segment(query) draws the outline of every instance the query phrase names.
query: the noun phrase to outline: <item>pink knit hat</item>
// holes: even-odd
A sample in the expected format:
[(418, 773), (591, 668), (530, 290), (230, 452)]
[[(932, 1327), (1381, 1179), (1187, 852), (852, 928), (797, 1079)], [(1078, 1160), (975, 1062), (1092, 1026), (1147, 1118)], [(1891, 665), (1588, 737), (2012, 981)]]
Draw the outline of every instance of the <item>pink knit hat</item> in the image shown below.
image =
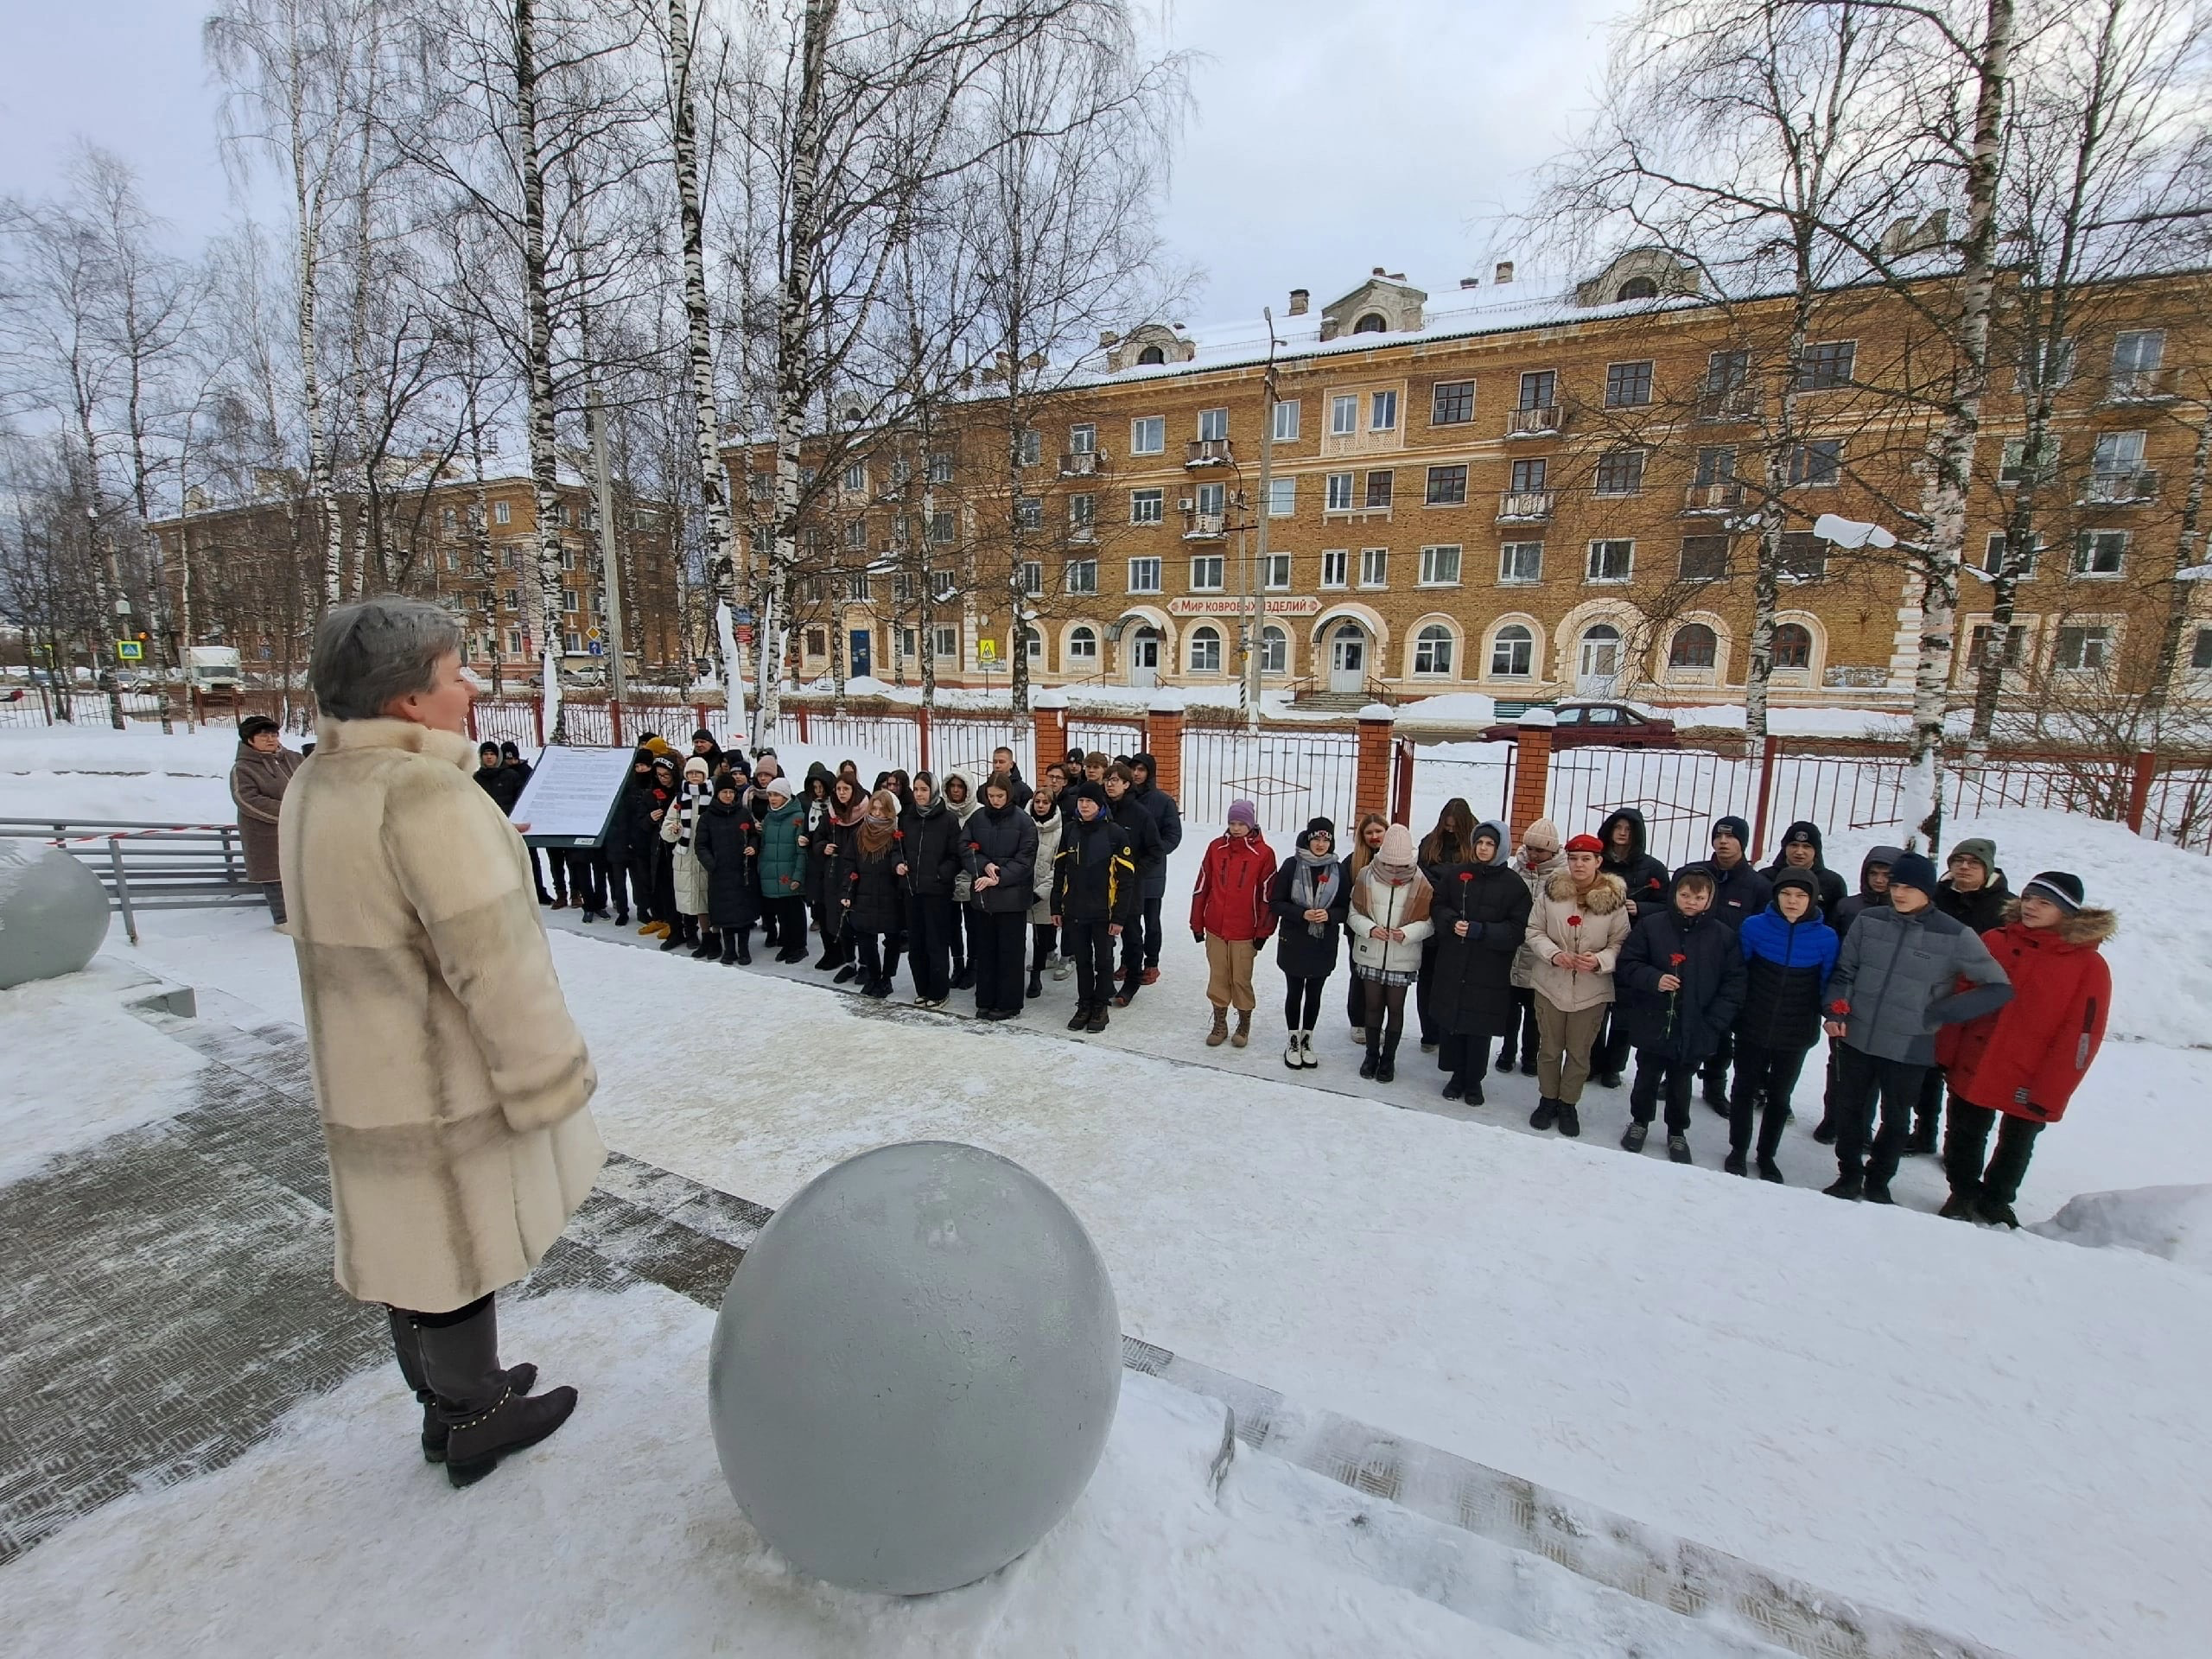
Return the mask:
[(1403, 824), (1393, 823), (1387, 828), (1375, 861), (1398, 868), (1409, 868), (1415, 863), (1415, 847), (1409, 831)]

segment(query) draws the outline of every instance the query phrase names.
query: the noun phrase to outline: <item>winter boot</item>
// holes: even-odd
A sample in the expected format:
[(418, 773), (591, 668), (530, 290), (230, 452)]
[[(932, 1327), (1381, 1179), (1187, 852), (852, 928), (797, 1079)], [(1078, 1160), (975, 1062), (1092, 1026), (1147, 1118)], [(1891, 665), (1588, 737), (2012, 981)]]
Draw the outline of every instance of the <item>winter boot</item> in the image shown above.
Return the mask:
[(1580, 1128), (1578, 1104), (1563, 1101), (1555, 1101), (1557, 1127), (1561, 1135), (1569, 1138), (1579, 1138)]
[(1109, 1022), (1107, 1007), (1104, 1003), (1092, 1004), (1090, 1019), (1084, 1029), (1089, 1033), (1095, 1033), (1105, 1031)]
[(1204, 1041), (1210, 1047), (1218, 1047), (1229, 1039), (1228, 1010), (1222, 1007), (1215, 1007), (1212, 1012), (1212, 1024)]
[(721, 947), (718, 959), (722, 965), (735, 965), (737, 962), (735, 934), (726, 931), (722, 936)]
[(827, 971), (838, 965), (836, 955), (833, 950), (825, 948), (823, 956), (812, 964), (813, 971)]
[(1667, 1147), (1670, 1160), (1678, 1164), (1692, 1164), (1694, 1160), (1686, 1135), (1677, 1133), (1668, 1135)]
[(1465, 1096), (1466, 1085), (1464, 1072), (1454, 1071), (1447, 1079), (1440, 1092), (1444, 1099), (1453, 1101), (1461, 1100)]
[(1974, 1201), (1972, 1196), (1964, 1192), (1952, 1192), (1938, 1212), (1940, 1218), (1966, 1220), (1974, 1218)]
[(753, 960), (750, 947), (750, 928), (738, 931), (736, 937), (736, 963), (741, 965), (751, 965)]
[(1867, 1179), (1863, 1182), (1862, 1192), (1863, 1201), (1880, 1205), (1894, 1205), (1888, 1182)]
[(1747, 1153), (1742, 1148), (1732, 1147), (1724, 1160), (1724, 1171), (1727, 1173), (1741, 1177), (1748, 1177)]
[(1514, 1046), (1509, 1041), (1501, 1046), (1497, 1055), (1496, 1063), (1497, 1070), (1502, 1073), (1509, 1072), (1513, 1070), (1516, 1056)]
[(1939, 1122), (1936, 1115), (1929, 1114), (1917, 1119), (1904, 1147), (1904, 1154), (1910, 1156), (1931, 1156), (1937, 1154), (1939, 1145)]
[(861, 970), (857, 962), (846, 962), (833, 976), (833, 982), (842, 984), (849, 982), (860, 975)]
[(1838, 1179), (1822, 1190), (1825, 1195), (1853, 1202), (1860, 1201), (1864, 1198), (1866, 1190), (1863, 1177), (1853, 1174), (1840, 1174)]
[(1064, 982), (1069, 978), (1074, 971), (1072, 960), (1064, 955), (1056, 954), (1051, 958), (1049, 965), (1052, 976), (1056, 982)]
[(2013, 1230), (2018, 1230), (2020, 1223), (2012, 1205), (1985, 1194), (1975, 1200), (1974, 1206), (1974, 1219), (1985, 1224), (1999, 1225)]
[(1300, 1033), (1299, 1046), (1300, 1065), (1303, 1069), (1315, 1069), (1319, 1064), (1313, 1054), (1312, 1047), (1312, 1031)]
[(1787, 1185), (1776, 1160), (1766, 1154), (1760, 1154), (1756, 1161), (1756, 1169), (1760, 1179), (1768, 1182), (1779, 1185)]
[[(410, 1315), (388, 1307), (387, 1313), (397, 1357), (404, 1380), (423, 1408), (423, 1421), (420, 1438), (425, 1462), (440, 1463), (446, 1461), (448, 1431), (436, 1409), (435, 1397), (424, 1376), (420, 1349), (420, 1333)], [(526, 1363), (509, 1369), (506, 1373), (507, 1384), (517, 1395), (527, 1395), (534, 1386), (537, 1372), (535, 1365)]]
[(1518, 1069), (1523, 1076), (1535, 1076), (1538, 1074), (1539, 1068), (1535, 1051), (1532, 1047), (1522, 1049)]
[(720, 955), (720, 950), (714, 930), (697, 929), (694, 935), (696, 942), (691, 955), (694, 959), (702, 960)]
[(1301, 1070), (1305, 1063), (1301, 1054), (1301, 1039), (1306, 1033), (1294, 1030), (1289, 1033), (1284, 1054), (1284, 1063), (1287, 1068), (1294, 1070)]
[(1026, 988), (1026, 998), (1034, 999), (1041, 996), (1043, 989), (1040, 973), (1033, 968)]
[(1837, 1127), (1831, 1117), (1825, 1115), (1812, 1132), (1812, 1138), (1817, 1142), (1823, 1145), (1833, 1145), (1837, 1138)]
[(539, 1397), (517, 1394), (509, 1374), (498, 1363), (496, 1305), (487, 1298), (480, 1310), (460, 1324), (417, 1328), (424, 1377), (435, 1396), (437, 1414), (447, 1432), (446, 1464), (449, 1482), (463, 1488), (490, 1474), (502, 1457), (539, 1442), (558, 1429), (573, 1411), (578, 1396), (572, 1387), (559, 1387)]
[(1231, 1033), (1230, 1041), (1233, 1046), (1243, 1048), (1248, 1046), (1250, 1035), (1252, 1015), (1251, 1011), (1238, 1011), (1236, 1028)]
[(1376, 1075), (1380, 1063), (1380, 1039), (1378, 1031), (1370, 1029), (1363, 1035), (1366, 1046), (1364, 1057), (1359, 1070), (1359, 1077), (1372, 1080)]
[(975, 976), (972, 969), (964, 960), (956, 958), (953, 966), (954, 969), (950, 988), (958, 990), (973, 989), (975, 983)]
[(685, 935), (690, 918), (681, 918), (676, 923), (663, 925), (666, 928), (659, 949), (664, 952), (673, 952), (684, 945), (687, 942)]
[(1395, 1081), (1395, 1058), (1398, 1046), (1397, 1039), (1390, 1039), (1385, 1042), (1375, 1074), (1375, 1081), (1386, 1084)]
[(1620, 1144), (1627, 1152), (1641, 1154), (1648, 1136), (1649, 1126), (1648, 1122), (1633, 1119), (1624, 1130)]
[(1471, 1106), (1480, 1106), (1487, 1103), (1481, 1079), (1471, 1078), (1465, 1085), (1463, 1097), (1465, 1104)]
[(1539, 1131), (1548, 1131), (1553, 1128), (1556, 1119), (1560, 1103), (1549, 1096), (1541, 1097), (1538, 1106), (1531, 1114), (1529, 1122), (1531, 1128)]
[(1606, 1071), (1593, 1075), (1592, 1081), (1599, 1086), (1608, 1089), (1618, 1089), (1622, 1086), (1622, 1074), (1618, 1071)]
[(1087, 1030), (1091, 1014), (1090, 1005), (1078, 1003), (1065, 1028), (1074, 1033)]
[(629, 925), (631, 918), (629, 912), (626, 909), (618, 909), (613, 918), (613, 925), (617, 927), (626, 927)]

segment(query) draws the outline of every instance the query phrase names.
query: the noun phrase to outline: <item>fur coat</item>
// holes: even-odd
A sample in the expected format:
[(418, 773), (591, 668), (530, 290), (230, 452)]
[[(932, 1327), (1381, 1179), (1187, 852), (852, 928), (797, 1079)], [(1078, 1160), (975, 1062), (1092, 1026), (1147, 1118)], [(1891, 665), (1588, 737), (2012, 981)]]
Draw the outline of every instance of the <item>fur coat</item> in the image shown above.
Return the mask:
[[(1578, 899), (1571, 870), (1563, 868), (1547, 880), (1534, 903), (1524, 937), (1535, 959), (1529, 966), (1532, 988), (1560, 1011), (1571, 1013), (1613, 1001), (1613, 968), (1630, 928), (1624, 884), (1619, 876), (1600, 871), (1589, 892)], [(1551, 961), (1553, 955), (1564, 952), (1595, 955), (1600, 965), (1595, 972), (1571, 970)]]
[(470, 773), (474, 747), (467, 737), (392, 719), (322, 722), (316, 753), (300, 766), (288, 791), (281, 825), (281, 863), (302, 988), (312, 1073), (330, 1165), (337, 1283), (357, 1299), (429, 1313), (450, 1311), (523, 1277), (541, 1259), (588, 1192), (607, 1154), (587, 1108), (597, 1078), (553, 969), (522, 839)]

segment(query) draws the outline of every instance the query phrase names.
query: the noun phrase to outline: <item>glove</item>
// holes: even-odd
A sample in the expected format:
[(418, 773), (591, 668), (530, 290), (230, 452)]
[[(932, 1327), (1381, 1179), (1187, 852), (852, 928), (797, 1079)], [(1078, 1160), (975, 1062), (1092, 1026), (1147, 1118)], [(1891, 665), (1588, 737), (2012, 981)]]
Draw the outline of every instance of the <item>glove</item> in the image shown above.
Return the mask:
[(1484, 935), (1486, 925), (1480, 921), (1469, 919), (1466, 923), (1467, 931), (1465, 937), (1471, 942), (1480, 939)]
[(1203, 945), (1205, 938), (1205, 930), (1193, 927), (1192, 933), (1194, 943)]

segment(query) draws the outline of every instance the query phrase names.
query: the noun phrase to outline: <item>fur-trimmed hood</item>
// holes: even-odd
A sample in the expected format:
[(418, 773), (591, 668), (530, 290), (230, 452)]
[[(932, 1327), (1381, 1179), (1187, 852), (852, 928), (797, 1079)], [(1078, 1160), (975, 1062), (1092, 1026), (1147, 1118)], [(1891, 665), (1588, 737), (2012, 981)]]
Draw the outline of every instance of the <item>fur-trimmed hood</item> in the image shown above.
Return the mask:
[[(2050, 931), (2066, 944), (2094, 948), (2115, 935), (2118, 925), (2116, 911), (2086, 906), (2065, 915)], [(2003, 913), (2003, 922), (2008, 925), (2020, 922), (2020, 903), (2018, 896), (2008, 900)]]
[[(1618, 875), (1601, 870), (1588, 892), (1580, 896), (1580, 909), (1592, 915), (1605, 915), (1624, 907), (1626, 902), (1626, 886)], [(1567, 904), (1577, 900), (1577, 893), (1571, 869), (1562, 868), (1551, 876), (1544, 887), (1547, 898)]]

